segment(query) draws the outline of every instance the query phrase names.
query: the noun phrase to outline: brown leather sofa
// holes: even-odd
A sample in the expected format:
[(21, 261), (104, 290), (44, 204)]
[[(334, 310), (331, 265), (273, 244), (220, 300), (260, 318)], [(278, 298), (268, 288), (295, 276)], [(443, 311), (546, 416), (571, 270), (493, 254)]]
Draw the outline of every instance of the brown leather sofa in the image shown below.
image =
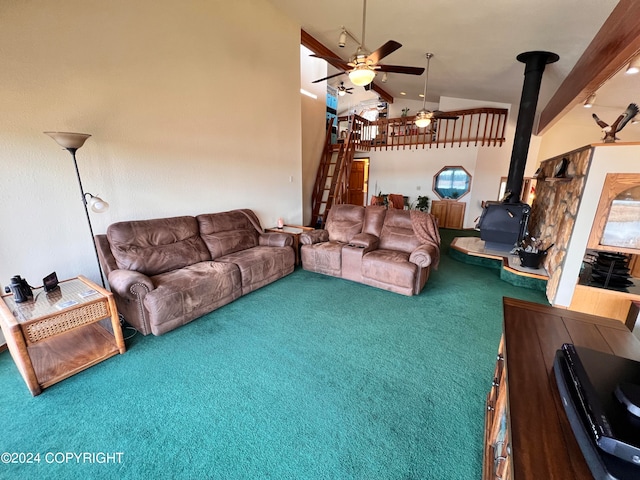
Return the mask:
[(412, 210), (387, 209), (381, 206), (334, 205), (330, 210), (325, 229), (307, 232), (300, 235), (302, 267), (306, 270), (347, 279), (408, 296), (420, 293), (426, 284), (432, 266), (437, 269), (440, 252), (440, 238), (435, 217), (428, 213)]
[(280, 233), (264, 233), (254, 211), (244, 209), (218, 213), (115, 223), (108, 227), (106, 235), (95, 235), (102, 268), (106, 274), (119, 311), (131, 325), (143, 334), (160, 335), (181, 326), (246, 294), (293, 272), (295, 261), (292, 236)]

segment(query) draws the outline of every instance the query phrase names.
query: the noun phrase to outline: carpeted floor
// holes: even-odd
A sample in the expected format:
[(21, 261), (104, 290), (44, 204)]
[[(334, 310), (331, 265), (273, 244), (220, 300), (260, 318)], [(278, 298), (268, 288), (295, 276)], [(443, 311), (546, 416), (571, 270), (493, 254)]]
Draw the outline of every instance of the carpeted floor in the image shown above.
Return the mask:
[(137, 336), (128, 341), (128, 351), (51, 387), (38, 397), (31, 397), (8, 352), (0, 354), (1, 415), (0, 478), (15, 479), (266, 479), (480, 479), (485, 399), (490, 385), (501, 328), (503, 295), (546, 303), (543, 292), (515, 287), (500, 280), (498, 271), (458, 262), (447, 255), (447, 246), (454, 235), (471, 233), (443, 230), (443, 255), (439, 270), (433, 272), (425, 290), (419, 296), (405, 297), (355, 283), (298, 270), (291, 275), (162, 337)]

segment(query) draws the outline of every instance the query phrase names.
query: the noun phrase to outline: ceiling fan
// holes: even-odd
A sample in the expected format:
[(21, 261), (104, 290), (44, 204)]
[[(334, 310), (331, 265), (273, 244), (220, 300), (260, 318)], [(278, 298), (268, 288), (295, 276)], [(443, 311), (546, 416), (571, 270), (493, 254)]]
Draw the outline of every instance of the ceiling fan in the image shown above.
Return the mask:
[(340, 82), (340, 84), (337, 88), (338, 95), (343, 96), (346, 94), (352, 94), (351, 90), (353, 90), (353, 87), (346, 88), (344, 85), (344, 82)]
[(420, 128), (429, 126), (433, 119), (450, 119), (457, 120), (458, 116), (447, 115), (446, 112), (442, 112), (438, 110), (433, 111), (433, 112), (426, 109), (427, 88), (428, 86), (429, 71), (430, 59), (435, 55), (432, 53), (426, 53), (427, 65), (426, 70), (425, 83), (423, 95), (423, 108), (416, 114), (415, 121), (415, 125)]
[(365, 43), (366, 7), (366, 0), (363, 0), (363, 12), (362, 33), (361, 42), (356, 51), (347, 62), (339, 58), (314, 55), (313, 56), (327, 60), (331, 60), (334, 64), (338, 65), (345, 71), (313, 81), (312, 83), (316, 83), (347, 73), (352, 83), (357, 86), (365, 86), (370, 84), (373, 80), (377, 71), (407, 74), (420, 75), (424, 72), (424, 68), (392, 65), (383, 65), (378, 62), (400, 48), (402, 45), (394, 40), (390, 40), (370, 54), (366, 49)]

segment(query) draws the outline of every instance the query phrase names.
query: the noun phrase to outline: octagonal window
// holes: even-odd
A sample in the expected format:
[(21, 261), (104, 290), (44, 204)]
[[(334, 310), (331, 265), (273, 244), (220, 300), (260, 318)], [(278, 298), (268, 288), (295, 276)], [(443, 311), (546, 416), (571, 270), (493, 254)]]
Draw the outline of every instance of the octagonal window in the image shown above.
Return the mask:
[(446, 166), (439, 171), (434, 177), (433, 184), (433, 191), (442, 199), (458, 199), (462, 197), (470, 191), (471, 176), (462, 166)]

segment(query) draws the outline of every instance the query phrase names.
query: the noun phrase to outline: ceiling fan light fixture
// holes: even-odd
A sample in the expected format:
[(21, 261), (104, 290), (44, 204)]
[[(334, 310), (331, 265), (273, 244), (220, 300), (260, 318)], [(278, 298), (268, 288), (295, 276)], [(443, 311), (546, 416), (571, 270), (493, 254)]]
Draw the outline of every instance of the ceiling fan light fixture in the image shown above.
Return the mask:
[(590, 108), (592, 107), (594, 103), (596, 98), (596, 94), (594, 93), (593, 93), (585, 100), (584, 104), (584, 108)]
[(375, 72), (369, 68), (365, 65), (356, 65), (352, 71), (350, 71), (348, 75), (350, 80), (354, 85), (359, 86), (365, 86), (371, 83), (375, 76)]
[(430, 59), (433, 57), (433, 53), (426, 53), (425, 55), (427, 62), (425, 81), (423, 94), (421, 95), (423, 99), (423, 106), (421, 110), (417, 113), (414, 121), (415, 125), (419, 128), (423, 128), (429, 126), (432, 120), (433, 114), (426, 109), (426, 101), (428, 81)]
[(423, 128), (429, 126), (431, 122), (431, 112), (428, 111), (423, 109), (419, 111), (416, 115), (415, 122), (414, 120), (415, 125), (419, 128)]
[(346, 91), (343, 89), (338, 89), (338, 95), (340, 96), (344, 96), (346, 95)]
[(640, 54), (639, 54), (634, 57), (631, 60), (627, 68), (626, 73), (627, 74), (637, 74), (640, 70)]

